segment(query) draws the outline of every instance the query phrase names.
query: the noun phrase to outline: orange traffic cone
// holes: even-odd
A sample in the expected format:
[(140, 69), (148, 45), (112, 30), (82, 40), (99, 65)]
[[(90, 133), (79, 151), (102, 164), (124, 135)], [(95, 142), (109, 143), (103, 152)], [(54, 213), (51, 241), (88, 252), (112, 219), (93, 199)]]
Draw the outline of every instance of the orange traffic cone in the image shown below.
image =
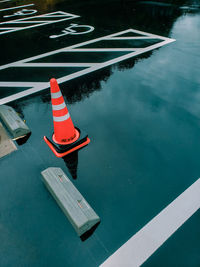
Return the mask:
[(63, 97), (57, 82), (53, 77), (50, 81), (51, 95), (52, 107), (53, 117), (54, 131), (51, 142), (45, 135), (44, 140), (57, 157), (63, 157), (72, 152), (79, 149), (88, 144), (90, 140), (87, 135), (82, 133), (79, 129), (74, 126), (67, 108)]
[(52, 107), (53, 115), (54, 131), (53, 140), (58, 144), (64, 145), (67, 144), (71, 143), (75, 141), (79, 138), (79, 133), (75, 128), (71, 119), (70, 115), (68, 111), (59, 87), (55, 78), (50, 80), (51, 95)]

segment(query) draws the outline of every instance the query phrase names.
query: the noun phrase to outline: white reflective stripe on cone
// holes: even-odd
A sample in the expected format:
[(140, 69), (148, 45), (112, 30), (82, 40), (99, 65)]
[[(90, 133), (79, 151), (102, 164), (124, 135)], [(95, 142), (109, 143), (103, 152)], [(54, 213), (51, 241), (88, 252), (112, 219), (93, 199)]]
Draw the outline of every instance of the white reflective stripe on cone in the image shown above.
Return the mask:
[(69, 111), (66, 115), (57, 117), (53, 116), (53, 120), (56, 122), (61, 122), (67, 120), (70, 116)]
[(63, 102), (62, 104), (54, 105), (52, 105), (52, 109), (55, 110), (60, 110), (66, 107), (65, 103)]
[(61, 92), (59, 91), (60, 92), (52, 93), (51, 94), (51, 98), (54, 99), (58, 98), (62, 96)]

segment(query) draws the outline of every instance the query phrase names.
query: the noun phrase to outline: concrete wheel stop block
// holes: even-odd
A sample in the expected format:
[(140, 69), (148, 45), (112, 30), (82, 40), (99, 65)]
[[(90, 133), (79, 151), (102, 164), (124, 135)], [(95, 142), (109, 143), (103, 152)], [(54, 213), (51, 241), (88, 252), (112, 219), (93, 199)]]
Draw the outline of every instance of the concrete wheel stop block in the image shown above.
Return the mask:
[(0, 117), (3, 123), (4, 123), (6, 127), (9, 131), (13, 139), (17, 140), (18, 139), (24, 137), (32, 132), (30, 130), (28, 127), (18, 114), (12, 107), (5, 105), (0, 105)]
[(0, 122), (0, 158), (1, 158), (11, 153), (16, 150), (17, 150), (17, 148), (14, 143), (9, 137), (6, 132), (2, 124)]
[(62, 170), (61, 168), (51, 167), (41, 172), (44, 183), (64, 213), (65, 214), (79, 236), (83, 236), (97, 225), (100, 221), (99, 217), (80, 193)]

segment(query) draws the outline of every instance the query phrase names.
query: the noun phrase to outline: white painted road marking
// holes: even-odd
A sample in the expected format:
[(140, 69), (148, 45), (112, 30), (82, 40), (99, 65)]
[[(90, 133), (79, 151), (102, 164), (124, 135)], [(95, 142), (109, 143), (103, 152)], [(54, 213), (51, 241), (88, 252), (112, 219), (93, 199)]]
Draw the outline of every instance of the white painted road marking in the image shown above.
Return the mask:
[[(68, 27), (66, 27), (63, 31), (62, 29), (62, 33), (58, 35), (52, 35), (48, 37), (50, 38), (57, 38), (67, 35), (79, 35), (88, 33), (93, 31), (94, 29), (94, 27), (89, 25), (84, 25), (72, 24)], [(84, 31), (80, 31), (80, 28), (84, 29)]]
[(0, 3), (2, 3), (7, 2), (12, 0), (1, 0)]
[(133, 267), (140, 266), (180, 227), (200, 208), (200, 178), (194, 183), (163, 210), (121, 247), (103, 263), (100, 267)]
[(9, 8), (1, 9), (0, 8), (0, 12), (11, 10), (20, 8), (25, 7), (27, 7), (35, 5), (35, 4), (32, 3), (32, 4), (23, 5)]
[[(29, 18), (24, 18), (18, 19), (2, 22), (0, 22), (0, 35), (1, 35), (22, 30), (33, 28), (41, 26), (59, 22), (68, 20), (80, 17), (79, 15), (76, 15), (62, 11), (58, 11), (54, 12), (41, 15), (28, 17)], [(29, 24), (29, 26), (27, 26), (21, 27), (21, 24)], [(41, 18), (40, 22), (38, 19), (39, 18), (40, 19)], [(12, 25), (15, 24), (15, 26)]]
[[(56, 66), (60, 68), (65, 68), (66, 71), (67, 66), (74, 67), (86, 67), (82, 69), (75, 70), (72, 74), (68, 74), (62, 77), (57, 77), (58, 83), (62, 83), (70, 80), (84, 75), (103, 68), (122, 61), (138, 55), (152, 50), (160, 47), (176, 40), (132, 29), (129, 29), (124, 31), (94, 39), (74, 45), (49, 52), (8, 64), (1, 66), (0, 70), (11, 69), (10, 71), (14, 71), (12, 68), (28, 68), (32, 67), (37, 68), (55, 67)], [(91, 53), (96, 52), (100, 53), (109, 51), (114, 52), (118, 52), (123, 51), (128, 53), (120, 56), (118, 55), (114, 58), (100, 63), (98, 62), (90, 63), (84, 62), (77, 65), (78, 62), (65, 62), (61, 63), (53, 61), (46, 63), (41, 61), (47, 57), (52, 56), (61, 53), (78, 53), (89, 52)], [(99, 48), (84, 48), (84, 46), (95, 43), (101, 41), (110, 40), (114, 37), (121, 37), (120, 40), (127, 40), (125, 35), (124, 37), (120, 36), (127, 33), (140, 34), (143, 40), (144, 35), (147, 37), (151, 37), (151, 39), (157, 39), (158, 42), (154, 44), (147, 44), (147, 46), (143, 48)], [(40, 91), (49, 88), (49, 84), (48, 80), (43, 82), (37, 83), (33, 82), (32, 88), (20, 92), (1, 99), (0, 100), (0, 104), (5, 104), (10, 102)], [(28, 83), (30, 86), (31, 81), (26, 82), (22, 81), (21, 82), (11, 81), (0, 81), (0, 87), (8, 87), (8, 83), (10, 87), (16, 87), (16, 83), (22, 87), (26, 87)], [(32, 61), (36, 60), (41, 60), (37, 63)], [(115, 40), (116, 44), (119, 40)]]
[(2, 17), (7, 18), (8, 18), (16, 16), (27, 16), (32, 15), (38, 12), (37, 10), (29, 9), (23, 9), (21, 10), (16, 12), (11, 15), (6, 15)]

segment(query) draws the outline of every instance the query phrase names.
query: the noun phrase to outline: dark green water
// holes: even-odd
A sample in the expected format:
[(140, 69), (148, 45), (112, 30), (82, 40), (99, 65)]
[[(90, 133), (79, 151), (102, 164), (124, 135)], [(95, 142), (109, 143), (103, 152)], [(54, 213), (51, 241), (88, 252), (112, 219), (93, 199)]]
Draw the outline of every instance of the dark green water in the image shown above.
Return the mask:
[[(146, 4), (122, 1), (96, 2), (85, 3), (57, 1), (57, 3), (44, 1), (47, 5), (37, 4), (40, 13), (62, 10), (82, 16), (73, 20), (74, 23), (91, 25), (96, 28), (93, 32), (83, 36), (70, 36), (52, 40), (48, 38), (52, 31), (61, 29), (70, 22), (63, 22), (0, 36), (0, 46), (4, 52), (0, 57), (1, 65), (32, 56), (130, 28), (136, 29), (176, 39), (175, 42), (143, 55), (60, 85), (74, 123), (74, 124), (88, 133), (92, 142), (78, 153), (77, 180), (72, 179), (68, 166), (77, 164), (77, 158), (69, 160), (67, 168), (64, 161), (55, 157), (43, 140), (43, 136), (52, 134), (51, 104), (48, 90), (10, 104), (24, 115), (32, 134), (26, 144), (18, 147), (18, 151), (0, 160), (0, 266), (57, 266), (62, 267), (97, 266), (101, 263), (196, 180), (200, 175), (200, 48), (200, 9), (182, 8), (177, 5)], [(40, 172), (50, 166), (61, 167), (70, 178), (101, 218), (101, 222), (93, 235), (84, 242), (78, 238), (72, 227), (42, 183)], [(146, 262), (146, 266), (199, 266), (200, 261), (199, 250), (199, 211), (180, 229)], [(183, 245), (186, 239), (190, 240), (190, 246)], [(4, 97), (7, 90), (3, 90), (0, 96)], [(18, 0), (17, 5), (26, 3)], [(5, 4), (2, 8), (9, 7), (9, 3)], [(12, 78), (20, 78), (20, 73)], [(32, 78), (36, 75), (33, 70)]]

